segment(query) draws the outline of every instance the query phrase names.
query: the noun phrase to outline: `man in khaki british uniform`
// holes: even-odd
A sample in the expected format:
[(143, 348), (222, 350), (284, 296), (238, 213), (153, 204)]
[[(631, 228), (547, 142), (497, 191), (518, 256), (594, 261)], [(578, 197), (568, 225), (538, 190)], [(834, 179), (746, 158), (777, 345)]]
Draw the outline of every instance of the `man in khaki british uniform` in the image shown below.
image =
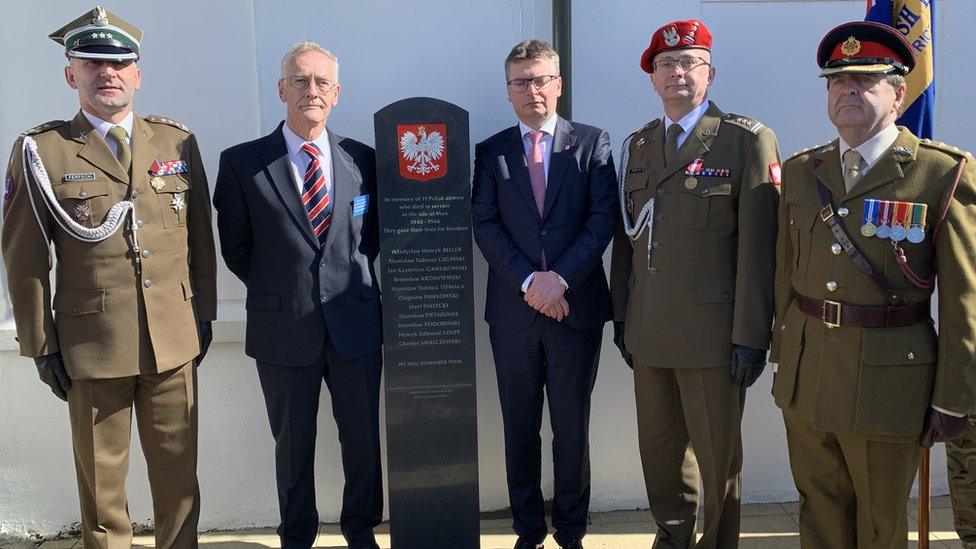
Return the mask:
[[(772, 131), (753, 118), (721, 112), (706, 96), (715, 74), (711, 62), (712, 35), (701, 20), (672, 21), (655, 32), (640, 62), (663, 103), (664, 119), (655, 119), (629, 137), (624, 145), (620, 184), (622, 221), (614, 240), (611, 280), (616, 344), (634, 371), (640, 448), (649, 503), (658, 531), (654, 547), (736, 547), (738, 540), (742, 454), (740, 426), (746, 388), (756, 381), (764, 368), (773, 315), (773, 283), (779, 174), (777, 141)], [(695, 536), (699, 475), (704, 491), (704, 526), (701, 540)]]
[[(976, 320), (976, 167), (969, 155), (947, 145), (921, 140), (895, 124), (906, 94), (905, 77), (916, 64), (913, 49), (898, 31), (883, 25), (859, 21), (841, 25), (827, 33), (819, 47), (818, 62), (827, 83), (827, 113), (840, 138), (798, 154), (784, 163), (777, 255), (776, 294), (777, 323), (770, 360), (778, 364), (772, 392), (785, 417), (791, 466), (800, 497), (799, 515), (801, 546), (820, 549), (905, 547), (907, 542), (906, 504), (918, 466), (921, 447), (958, 436), (967, 425), (965, 415), (976, 413), (975, 369)], [(938, 336), (930, 316), (936, 273), (938, 277)]]
[[(68, 404), (85, 547), (128, 547), (133, 536), (125, 495), (132, 408), (147, 461), (153, 501), (157, 547), (196, 547), (199, 495), (196, 473), (197, 445), (196, 362), (203, 358), (210, 340), (210, 322), (216, 314), (215, 261), (208, 186), (195, 139), (183, 125), (161, 117), (139, 117), (132, 112), (132, 97), (141, 84), (137, 63), (141, 31), (111, 13), (97, 7), (50, 35), (65, 46), (69, 64), (64, 71), (68, 85), (78, 91), (81, 109), (72, 120), (50, 122), (24, 133), (15, 145), (6, 175), (2, 246), (21, 355), (33, 357), (42, 380)], [(51, 243), (57, 258), (54, 289), (49, 282)]]

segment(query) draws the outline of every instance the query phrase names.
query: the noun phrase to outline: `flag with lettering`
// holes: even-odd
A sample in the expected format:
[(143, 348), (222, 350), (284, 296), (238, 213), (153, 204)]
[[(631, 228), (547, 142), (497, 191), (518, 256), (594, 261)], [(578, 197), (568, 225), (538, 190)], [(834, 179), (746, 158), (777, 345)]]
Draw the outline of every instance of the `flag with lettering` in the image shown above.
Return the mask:
[(935, 93), (935, 73), (934, 69), (935, 49), (934, 41), (935, 33), (935, 0), (867, 0), (867, 11), (866, 20), (884, 24), (892, 27), (899, 31), (914, 48), (917, 58), (917, 65), (907, 78), (908, 93), (905, 102), (906, 109), (897, 123), (906, 127), (920, 138), (931, 138), (934, 131)]

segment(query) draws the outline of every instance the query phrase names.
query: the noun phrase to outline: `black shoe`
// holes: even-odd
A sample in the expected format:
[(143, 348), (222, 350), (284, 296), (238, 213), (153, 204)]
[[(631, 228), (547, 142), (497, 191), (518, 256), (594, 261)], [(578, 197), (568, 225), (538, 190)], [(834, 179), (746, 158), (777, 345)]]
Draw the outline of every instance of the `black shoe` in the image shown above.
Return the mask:
[(544, 543), (540, 542), (532, 542), (528, 540), (520, 538), (515, 545), (513, 549), (544, 549)]

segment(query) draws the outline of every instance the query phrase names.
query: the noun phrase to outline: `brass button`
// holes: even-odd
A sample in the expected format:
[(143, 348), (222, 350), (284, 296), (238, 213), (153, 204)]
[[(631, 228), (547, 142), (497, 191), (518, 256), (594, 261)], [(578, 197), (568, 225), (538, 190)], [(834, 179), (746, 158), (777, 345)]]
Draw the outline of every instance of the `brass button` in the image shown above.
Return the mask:
[(789, 224), (790, 226), (794, 226), (795, 225), (795, 221), (792, 219), (790, 219)]
[(842, 250), (842, 246), (838, 243), (834, 242), (831, 246), (831, 251), (834, 255), (838, 255), (840, 254)]
[(178, 191), (182, 191), (182, 187), (178, 184), (175, 186), (175, 190)]
[(145, 279), (143, 284), (145, 288), (148, 288), (152, 286), (154, 282), (150, 279)]
[(845, 207), (842, 207), (837, 210), (837, 214), (841, 217), (845, 217), (849, 215), (849, 209)]
[(88, 196), (85, 190), (80, 188), (78, 196), (81, 198), (84, 198)]
[(781, 331), (785, 331), (787, 328), (788, 327), (784, 324), (782, 324), (780, 328)]
[(826, 287), (828, 291), (833, 292), (837, 290), (838, 286), (837, 282), (832, 280), (826, 282)]

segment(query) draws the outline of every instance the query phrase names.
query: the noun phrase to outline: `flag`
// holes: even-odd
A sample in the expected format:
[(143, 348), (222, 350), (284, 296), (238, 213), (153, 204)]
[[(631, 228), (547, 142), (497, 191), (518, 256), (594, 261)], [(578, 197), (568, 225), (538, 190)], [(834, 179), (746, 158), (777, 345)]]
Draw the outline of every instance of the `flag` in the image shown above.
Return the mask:
[(917, 65), (907, 78), (907, 95), (905, 101), (905, 110), (897, 123), (906, 127), (920, 138), (931, 138), (934, 130), (935, 96), (935, 73), (934, 69), (935, 47), (934, 43), (935, 31), (935, 0), (867, 0), (867, 13), (865, 20), (880, 23), (893, 27), (903, 35), (914, 48), (917, 58)]

